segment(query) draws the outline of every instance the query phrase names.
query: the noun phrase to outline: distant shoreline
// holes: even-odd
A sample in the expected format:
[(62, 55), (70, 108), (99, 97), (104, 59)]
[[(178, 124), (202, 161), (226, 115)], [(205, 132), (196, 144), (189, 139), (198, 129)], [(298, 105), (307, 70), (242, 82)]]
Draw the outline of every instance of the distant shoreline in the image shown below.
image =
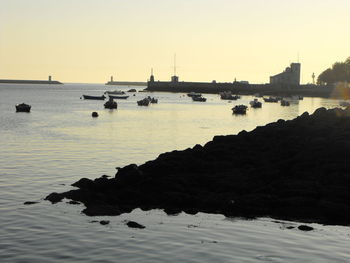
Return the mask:
[(348, 88), (337, 86), (302, 85), (285, 87), (287, 86), (264, 84), (249, 84), (237, 82), (231, 83), (216, 83), (194, 82), (177, 82), (155, 81), (153, 82), (147, 82), (147, 91), (179, 92), (189, 93), (190, 92), (206, 93), (211, 94), (217, 94), (224, 91), (230, 91), (235, 94), (244, 95), (253, 95), (258, 94), (262, 96), (282, 96), (287, 97), (296, 95), (308, 97), (338, 98), (343, 98), (344, 94), (350, 94), (350, 89)]
[(64, 84), (58, 81), (39, 80), (20, 80), (4, 79), (0, 79), (0, 83), (11, 84), (59, 84), (63, 85)]

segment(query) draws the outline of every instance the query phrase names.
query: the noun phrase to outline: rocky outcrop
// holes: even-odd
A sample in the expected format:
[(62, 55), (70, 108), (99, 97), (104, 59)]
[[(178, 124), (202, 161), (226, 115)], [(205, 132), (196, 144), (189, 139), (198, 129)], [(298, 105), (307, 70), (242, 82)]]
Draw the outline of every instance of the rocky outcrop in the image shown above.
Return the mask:
[(131, 211), (135, 208), (146, 210), (159, 208), (170, 214), (176, 214), (182, 211), (191, 214), (199, 212), (220, 213), (230, 217), (244, 217), (249, 218), (268, 216), (275, 218), (311, 222), (346, 225), (350, 224), (350, 108), (345, 110), (320, 108), (312, 115), (305, 113), (291, 121), (280, 120), (262, 127), (258, 127), (251, 132), (242, 131), (238, 135), (218, 136), (203, 146), (197, 145), (190, 149), (161, 154), (156, 160), (149, 161), (139, 166), (132, 164), (119, 169), (115, 177), (110, 179), (105, 176), (94, 180), (84, 178), (73, 184), (77, 189), (62, 193), (53, 193), (45, 198), (54, 203), (66, 198), (83, 203), (87, 208), (82, 212), (88, 215), (117, 215)]

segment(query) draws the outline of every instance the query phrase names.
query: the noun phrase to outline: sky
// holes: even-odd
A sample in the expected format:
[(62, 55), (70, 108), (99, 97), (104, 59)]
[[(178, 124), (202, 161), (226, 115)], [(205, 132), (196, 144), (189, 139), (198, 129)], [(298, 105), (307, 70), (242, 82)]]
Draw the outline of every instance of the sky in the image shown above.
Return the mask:
[(296, 0), (292, 1), (280, 0), (0, 0), (0, 79), (47, 79), (48, 75), (52, 75), (53, 79), (65, 82), (92, 83), (104, 83), (113, 75), (115, 80), (146, 81), (149, 77), (152, 67), (156, 80), (169, 80), (174, 71), (174, 54), (176, 54), (177, 73), (181, 81), (206, 81), (231, 82), (235, 79), (248, 81), (252, 83), (268, 83), (270, 76), (281, 72), (292, 62), (300, 61), (302, 68), (301, 83), (312, 83), (312, 73), (319, 74), (337, 61), (343, 61), (350, 56), (350, 21), (349, 16), (350, 0)]

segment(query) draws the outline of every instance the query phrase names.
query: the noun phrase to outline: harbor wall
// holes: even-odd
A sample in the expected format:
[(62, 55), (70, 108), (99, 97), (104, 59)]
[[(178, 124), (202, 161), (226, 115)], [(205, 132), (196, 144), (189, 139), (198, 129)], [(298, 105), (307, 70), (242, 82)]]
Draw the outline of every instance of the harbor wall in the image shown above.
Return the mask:
[(251, 95), (258, 94), (268, 96), (289, 96), (298, 95), (308, 97), (340, 98), (346, 99), (350, 99), (350, 89), (342, 86), (328, 86), (306, 85), (297, 85), (293, 86), (265, 84), (250, 84), (237, 82), (231, 83), (219, 83), (197, 82), (176, 82), (156, 81), (154, 82), (148, 82), (146, 90), (151, 91), (178, 92), (189, 93), (189, 92), (208, 93), (216, 94), (225, 91), (230, 91), (234, 94), (245, 95)]
[(13, 84), (64, 84), (58, 81), (39, 80), (16, 80), (4, 79), (0, 79), (0, 83)]

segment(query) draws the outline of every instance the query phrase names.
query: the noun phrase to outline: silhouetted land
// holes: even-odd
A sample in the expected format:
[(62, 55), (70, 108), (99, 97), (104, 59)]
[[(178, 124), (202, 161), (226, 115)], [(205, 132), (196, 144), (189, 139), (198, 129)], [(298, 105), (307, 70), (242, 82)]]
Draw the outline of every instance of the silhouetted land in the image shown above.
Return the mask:
[(0, 83), (17, 84), (64, 84), (58, 81), (39, 80), (14, 80), (4, 79), (0, 79)]
[(343, 98), (345, 92), (346, 94), (350, 94), (350, 89), (348, 88), (331, 86), (303, 85), (290, 87), (266, 84), (247, 84), (238, 82), (230, 83), (216, 83), (194, 82), (176, 82), (156, 81), (154, 82), (148, 82), (146, 90), (151, 91), (176, 92), (182, 92), (187, 93), (192, 92), (217, 94), (224, 91), (230, 91), (234, 94), (247, 95), (252, 95), (257, 94), (269, 96), (270, 95), (288, 97), (286, 96), (300, 95), (306, 97)]
[(345, 110), (320, 108), (312, 115), (305, 113), (291, 121), (280, 120), (249, 132), (243, 131), (237, 135), (217, 136), (203, 146), (198, 145), (182, 151), (175, 151), (162, 154), (156, 159), (138, 166), (134, 164), (119, 169), (115, 177), (109, 179), (105, 176), (94, 180), (84, 178), (73, 184), (77, 189), (61, 193), (53, 193), (45, 198), (54, 203), (66, 198), (81, 202), (87, 207), (82, 212), (89, 216), (106, 215), (117, 215), (131, 211), (136, 208), (147, 209), (164, 209), (167, 214), (176, 214), (182, 211), (192, 214), (199, 212), (219, 213), (229, 217), (241, 217), (250, 218), (266, 216), (281, 219), (330, 224), (350, 225), (350, 168), (349, 164), (350, 150), (350, 108)]
[(147, 84), (147, 82), (140, 82), (124, 81), (110, 81), (105, 84), (106, 85), (120, 85), (137, 86), (146, 86)]

